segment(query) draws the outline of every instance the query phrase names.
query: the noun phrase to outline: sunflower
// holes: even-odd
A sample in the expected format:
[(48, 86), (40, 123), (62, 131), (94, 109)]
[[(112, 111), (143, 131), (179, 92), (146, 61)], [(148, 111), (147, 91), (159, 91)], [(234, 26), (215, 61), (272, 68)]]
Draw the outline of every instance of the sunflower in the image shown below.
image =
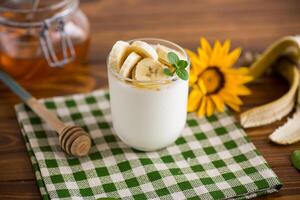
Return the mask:
[(241, 53), (241, 49), (237, 48), (230, 52), (230, 41), (226, 40), (223, 44), (216, 40), (213, 49), (205, 38), (201, 38), (200, 43), (201, 47), (198, 48), (198, 54), (188, 50), (187, 51), (191, 61), (191, 66), (189, 82), (190, 87), (190, 91), (188, 99), (188, 112), (193, 112), (197, 111), (198, 116), (211, 116), (216, 110), (223, 113), (226, 105), (236, 111), (240, 111), (240, 107), (242, 102), (239, 96), (248, 95), (252, 93), (244, 84), (251, 81), (252, 77), (248, 75), (248, 69), (244, 67), (237, 68), (233, 68)]

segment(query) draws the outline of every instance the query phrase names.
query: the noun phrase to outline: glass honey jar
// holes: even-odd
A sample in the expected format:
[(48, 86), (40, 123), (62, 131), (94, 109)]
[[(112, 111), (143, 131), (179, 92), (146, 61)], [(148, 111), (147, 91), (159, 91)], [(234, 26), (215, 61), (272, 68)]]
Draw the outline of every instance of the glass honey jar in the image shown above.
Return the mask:
[(90, 38), (90, 26), (87, 17), (78, 7), (80, 1), (76, 0), (49, 0), (45, 1), (39, 0), (0, 0), (0, 68), (8, 73), (15, 78), (21, 80), (30, 80), (42, 78), (46, 76), (54, 75), (59, 70), (69, 70), (86, 61)]

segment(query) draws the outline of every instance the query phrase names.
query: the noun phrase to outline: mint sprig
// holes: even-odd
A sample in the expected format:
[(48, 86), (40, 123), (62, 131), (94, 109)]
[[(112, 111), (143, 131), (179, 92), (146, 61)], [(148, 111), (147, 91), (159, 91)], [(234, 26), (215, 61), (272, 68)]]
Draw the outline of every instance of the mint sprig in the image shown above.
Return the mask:
[(167, 56), (170, 64), (175, 68), (175, 71), (173, 73), (169, 68), (165, 68), (164, 71), (164, 73), (168, 76), (173, 76), (174, 73), (176, 73), (179, 78), (183, 80), (188, 80), (189, 75), (186, 69), (188, 65), (188, 62), (184, 60), (180, 60), (178, 56), (173, 52), (169, 52)]

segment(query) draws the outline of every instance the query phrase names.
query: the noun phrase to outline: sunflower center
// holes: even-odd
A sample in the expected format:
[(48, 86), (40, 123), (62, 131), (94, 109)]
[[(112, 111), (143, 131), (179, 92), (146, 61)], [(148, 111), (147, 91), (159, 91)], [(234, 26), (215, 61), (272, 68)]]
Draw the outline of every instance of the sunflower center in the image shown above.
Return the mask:
[(208, 94), (213, 94), (218, 92), (224, 85), (224, 76), (222, 72), (220, 71), (218, 67), (211, 66), (213, 67), (208, 67), (205, 71), (200, 74), (200, 79), (198, 80), (202, 80), (206, 88)]

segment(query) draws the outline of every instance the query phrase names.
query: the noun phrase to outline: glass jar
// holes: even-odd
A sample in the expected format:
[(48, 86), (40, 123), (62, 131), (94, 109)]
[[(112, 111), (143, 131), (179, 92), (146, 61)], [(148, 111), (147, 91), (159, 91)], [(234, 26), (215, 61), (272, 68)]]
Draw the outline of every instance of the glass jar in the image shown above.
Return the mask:
[[(136, 149), (144, 151), (151, 151), (163, 148), (174, 142), (181, 134), (186, 122), (187, 114), (188, 82), (174, 76), (167, 80), (147, 81), (140, 81), (130, 78), (125, 78), (115, 71), (116, 66), (108, 66), (108, 74), (110, 101), (113, 127), (115, 132), (124, 143)], [(183, 59), (188, 61), (188, 70), (190, 63), (188, 57), (183, 48), (176, 44), (166, 40), (151, 38), (141, 38), (127, 42), (131, 43), (138, 40), (146, 42), (155, 48), (158, 45), (162, 45), (179, 53)]]
[(23, 80), (31, 80), (55, 74), (59, 68), (68, 69), (72, 69), (78, 64), (85, 62), (90, 39), (90, 26), (87, 18), (83, 12), (78, 8), (79, 0), (49, 0), (45, 1), (35, 0), (0, 0), (0, 68), (4, 70), (15, 78)]

